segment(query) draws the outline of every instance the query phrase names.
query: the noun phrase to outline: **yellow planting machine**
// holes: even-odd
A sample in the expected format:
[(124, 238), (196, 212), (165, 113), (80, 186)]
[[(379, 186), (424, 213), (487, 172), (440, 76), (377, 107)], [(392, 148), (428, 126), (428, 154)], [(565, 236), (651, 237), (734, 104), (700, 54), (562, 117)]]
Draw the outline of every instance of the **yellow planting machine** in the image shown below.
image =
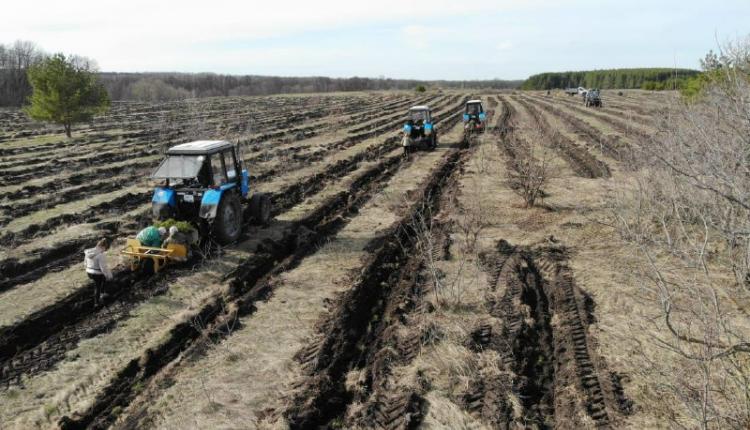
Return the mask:
[[(240, 238), (244, 227), (245, 207), (249, 212), (250, 218), (257, 224), (266, 225), (270, 219), (272, 210), (269, 196), (263, 193), (250, 193), (248, 172), (241, 157), (239, 143), (235, 145), (226, 141), (208, 140), (179, 144), (168, 149), (166, 157), (150, 177), (164, 182), (155, 188), (152, 200), (153, 218), (157, 221), (172, 219), (189, 223), (198, 233), (199, 238), (208, 238), (223, 245), (235, 242)], [(185, 261), (190, 253), (189, 244), (168, 243), (164, 248), (145, 246), (137, 239), (128, 239), (123, 254), (131, 258), (131, 268), (143, 267), (142, 263), (153, 263), (154, 272), (158, 272), (171, 261)]]

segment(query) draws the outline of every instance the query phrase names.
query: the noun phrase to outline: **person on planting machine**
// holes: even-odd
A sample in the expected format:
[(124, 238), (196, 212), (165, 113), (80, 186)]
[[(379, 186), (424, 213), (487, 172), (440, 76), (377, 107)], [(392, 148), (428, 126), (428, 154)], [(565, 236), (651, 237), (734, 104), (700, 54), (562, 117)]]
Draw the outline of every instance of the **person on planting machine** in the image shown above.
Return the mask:
[(162, 227), (148, 226), (139, 232), (136, 238), (143, 246), (156, 248), (161, 247), (162, 242), (165, 237), (167, 233), (166, 228)]
[(185, 246), (187, 250), (187, 258), (191, 257), (190, 256), (191, 248), (190, 249), (191, 239), (186, 233), (180, 232), (177, 226), (171, 226), (169, 230), (169, 235), (166, 240), (162, 243), (162, 247), (166, 249), (169, 244), (177, 244)]
[(94, 307), (98, 307), (101, 299), (101, 294), (103, 293), (106, 281), (113, 279), (113, 275), (108, 266), (105, 252), (109, 247), (109, 243), (106, 238), (102, 238), (94, 248), (86, 249), (84, 252), (85, 259), (84, 260), (85, 270), (88, 276), (94, 283)]

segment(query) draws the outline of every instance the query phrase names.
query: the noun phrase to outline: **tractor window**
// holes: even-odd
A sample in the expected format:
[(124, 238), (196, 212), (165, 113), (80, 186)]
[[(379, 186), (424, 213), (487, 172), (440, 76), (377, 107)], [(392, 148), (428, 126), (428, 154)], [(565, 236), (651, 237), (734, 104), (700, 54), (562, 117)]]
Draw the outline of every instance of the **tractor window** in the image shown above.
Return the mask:
[(421, 122), (425, 122), (428, 118), (427, 112), (425, 111), (419, 110), (421, 111), (411, 111), (410, 114), (410, 119), (415, 123)]
[(223, 163), (223, 158), (219, 152), (215, 154), (211, 155), (210, 159), (213, 182), (213, 186), (219, 186), (227, 182), (227, 179)]
[(467, 113), (471, 115), (476, 115), (482, 112), (481, 105), (476, 103), (471, 104), (467, 105)]
[(176, 155), (171, 155), (164, 159), (157, 169), (152, 175), (153, 178), (166, 179), (188, 179), (196, 177), (204, 161), (204, 156)]
[(236, 161), (234, 155), (234, 151), (230, 150), (227, 150), (222, 153), (224, 160), (225, 165), (228, 179), (231, 182), (235, 180), (237, 176), (236, 167)]

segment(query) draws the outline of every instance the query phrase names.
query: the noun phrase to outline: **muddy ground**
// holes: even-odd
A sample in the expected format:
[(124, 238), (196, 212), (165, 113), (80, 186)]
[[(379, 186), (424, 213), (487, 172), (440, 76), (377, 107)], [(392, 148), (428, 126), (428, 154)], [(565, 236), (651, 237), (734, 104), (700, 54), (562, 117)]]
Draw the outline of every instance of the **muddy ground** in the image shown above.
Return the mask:
[[(638, 288), (626, 275), (628, 259), (615, 232), (602, 223), (614, 185), (632, 173), (629, 155), (634, 147), (647, 145), (661, 111), (659, 99), (643, 92), (606, 93), (603, 109), (584, 108), (578, 99), (556, 94), (513, 92), (452, 91), (420, 93), (390, 92), (213, 99), (160, 104), (116, 103), (109, 114), (81, 127), (67, 140), (60, 129), (31, 122), (16, 110), (0, 112), (0, 428), (504, 428), (610, 428), (658, 426), (659, 420), (640, 400), (626, 352), (617, 340), (622, 320), (635, 305), (629, 295)], [(153, 276), (130, 272), (118, 253), (125, 239), (150, 222), (150, 173), (167, 146), (200, 138), (239, 140), (251, 175), (251, 189), (272, 193), (275, 219), (266, 226), (248, 226), (238, 244), (210, 247), (199, 257)], [(438, 149), (403, 155), (397, 138), (409, 105), (430, 104), (440, 132)], [(108, 258), (119, 265), (103, 307), (93, 308), (92, 287), (81, 269), (82, 251), (104, 236), (115, 240)], [(528, 149), (549, 159), (549, 179), (539, 204), (527, 209), (509, 177)], [(460, 119), (464, 100), (481, 97), (489, 115), (487, 132), (466, 139)]]

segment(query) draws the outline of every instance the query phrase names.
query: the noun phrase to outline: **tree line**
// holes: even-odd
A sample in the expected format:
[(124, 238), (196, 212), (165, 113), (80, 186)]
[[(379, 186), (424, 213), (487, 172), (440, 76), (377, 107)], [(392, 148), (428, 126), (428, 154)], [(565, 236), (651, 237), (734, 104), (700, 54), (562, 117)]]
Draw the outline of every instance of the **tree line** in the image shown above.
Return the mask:
[[(402, 79), (353, 77), (347, 78), (312, 77), (287, 77), (247, 75), (243, 76), (207, 73), (132, 73), (99, 72), (97, 76), (112, 100), (123, 100), (155, 102), (218, 96), (242, 96), (298, 93), (385, 90), (411, 90), (418, 86), (450, 88), (481, 88), (494, 89), (517, 88), (523, 81), (490, 80), (478, 81), (427, 81)], [(0, 44), (0, 106), (17, 107), (26, 103), (32, 91), (27, 70), (51, 56), (29, 41), (18, 41), (9, 45)], [(89, 62), (96, 69), (94, 62), (82, 57), (71, 56), (81, 62)]]
[(23, 104), (31, 92), (31, 87), (27, 75), (27, 71), (29, 67), (40, 62), (47, 55), (40, 50), (33, 43), (24, 41), (18, 41), (11, 45), (6, 45), (0, 44), (0, 106), (19, 106)]
[(309, 77), (285, 77), (246, 75), (242, 76), (207, 73), (100, 73), (99, 77), (113, 100), (165, 101), (178, 99), (223, 96), (245, 96), (290, 93), (308, 93), (350, 91), (411, 90), (419, 86), (450, 88), (485, 88), (494, 89), (517, 88), (522, 81), (491, 80), (479, 81), (428, 81), (382, 78), (353, 77), (349, 78)]
[(654, 90), (681, 89), (689, 79), (699, 74), (698, 70), (663, 68), (632, 68), (630, 69), (612, 69), (585, 71), (553, 72), (534, 75), (530, 77), (522, 84), (521, 88), (527, 90), (541, 90), (556, 89), (582, 86), (588, 88), (615, 89), (645, 89)]

